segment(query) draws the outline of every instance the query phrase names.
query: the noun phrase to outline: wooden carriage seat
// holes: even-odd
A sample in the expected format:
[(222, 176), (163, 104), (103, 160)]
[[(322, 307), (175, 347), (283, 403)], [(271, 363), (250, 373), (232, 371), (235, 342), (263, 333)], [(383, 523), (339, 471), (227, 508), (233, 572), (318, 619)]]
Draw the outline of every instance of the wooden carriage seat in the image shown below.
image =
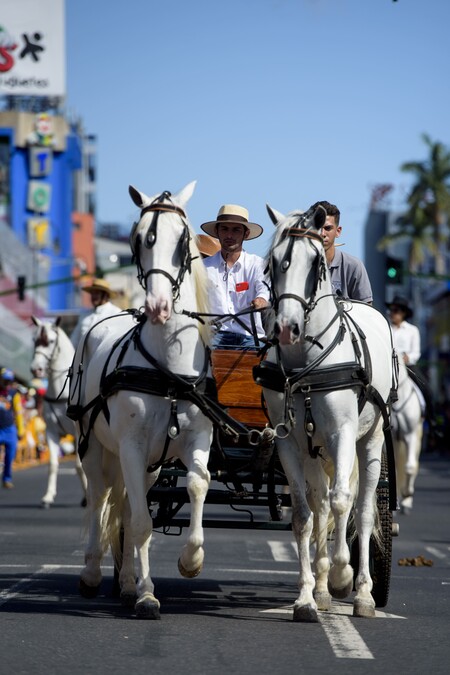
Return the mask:
[(259, 364), (260, 360), (256, 351), (234, 350), (230, 349), (224, 350), (215, 348), (212, 352), (213, 373), (216, 380), (219, 400), (221, 404), (225, 406), (232, 417), (250, 428), (264, 428), (268, 421), (262, 407), (261, 398), (262, 388), (253, 381), (252, 367)]

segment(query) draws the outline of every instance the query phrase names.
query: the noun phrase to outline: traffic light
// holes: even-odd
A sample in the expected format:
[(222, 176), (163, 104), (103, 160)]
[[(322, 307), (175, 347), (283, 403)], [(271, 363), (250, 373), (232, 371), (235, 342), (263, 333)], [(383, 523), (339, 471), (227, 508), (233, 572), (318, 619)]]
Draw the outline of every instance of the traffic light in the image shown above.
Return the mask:
[(19, 301), (24, 301), (25, 299), (25, 289), (26, 277), (24, 276), (18, 276), (17, 279), (17, 285), (18, 297)]
[(386, 283), (393, 285), (399, 285), (403, 283), (403, 278), (404, 264), (403, 260), (389, 256), (386, 256)]

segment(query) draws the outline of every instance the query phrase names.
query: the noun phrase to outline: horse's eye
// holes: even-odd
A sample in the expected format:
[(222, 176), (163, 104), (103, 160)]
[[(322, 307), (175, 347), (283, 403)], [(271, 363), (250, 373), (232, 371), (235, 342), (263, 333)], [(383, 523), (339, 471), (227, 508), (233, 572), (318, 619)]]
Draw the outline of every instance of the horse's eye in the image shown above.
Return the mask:
[(288, 260), (284, 260), (281, 265), (281, 268), (283, 272), (287, 271), (290, 265), (290, 261)]

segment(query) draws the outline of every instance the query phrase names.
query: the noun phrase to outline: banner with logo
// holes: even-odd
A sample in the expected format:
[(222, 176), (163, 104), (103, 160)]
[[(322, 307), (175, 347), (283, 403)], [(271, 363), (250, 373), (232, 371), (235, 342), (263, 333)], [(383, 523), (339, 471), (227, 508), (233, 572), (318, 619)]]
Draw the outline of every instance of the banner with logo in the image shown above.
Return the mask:
[(64, 97), (66, 92), (65, 37), (64, 14), (64, 0), (1, 0), (0, 7), (0, 95), (18, 95)]

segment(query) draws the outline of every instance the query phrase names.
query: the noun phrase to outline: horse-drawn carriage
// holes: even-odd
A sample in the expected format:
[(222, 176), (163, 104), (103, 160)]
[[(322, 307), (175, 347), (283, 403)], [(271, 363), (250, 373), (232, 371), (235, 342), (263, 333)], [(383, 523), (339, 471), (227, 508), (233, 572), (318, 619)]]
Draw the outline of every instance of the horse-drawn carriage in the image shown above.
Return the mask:
[[(396, 508), (394, 463), (388, 436), (390, 395), (395, 384), (390, 330), (384, 317), (363, 303), (338, 302), (333, 295), (319, 230), (325, 218), (321, 212), (294, 212), (287, 217), (268, 209), (277, 229), (267, 258), (273, 297), (269, 348), (262, 359), (255, 351), (214, 351), (210, 362), (206, 272), (184, 209), (195, 186), (191, 184), (174, 196), (166, 192), (151, 198), (131, 187), (130, 196), (142, 212), (129, 237), (145, 299), (144, 313), (127, 312), (95, 325), (76, 350), (71, 372), (68, 413), (77, 421), (83, 468), (87, 476), (90, 531), (80, 583), (83, 595), (95, 596), (101, 580), (101, 560), (109, 543), (119, 568), (118, 579), (122, 601), (133, 604), (138, 618), (159, 618), (159, 606), (150, 572), (149, 549), (153, 528), (164, 532), (188, 529), (177, 566), (184, 577), (196, 576), (203, 566), (203, 527), (292, 529), (299, 553), (299, 595), (293, 607), (294, 621), (318, 622), (317, 611), (330, 609), (332, 597), (345, 598), (354, 588), (353, 615), (375, 617), (375, 607), (387, 603), (391, 563), (392, 511)], [(204, 504), (229, 505), (233, 517), (203, 519)], [(315, 540), (314, 577), (311, 570), (310, 543)], [(282, 518), (284, 508), (290, 508), (291, 522)], [(183, 517), (182, 509), (189, 502), (189, 518)], [(335, 522), (331, 543), (329, 538), (331, 519)]]

